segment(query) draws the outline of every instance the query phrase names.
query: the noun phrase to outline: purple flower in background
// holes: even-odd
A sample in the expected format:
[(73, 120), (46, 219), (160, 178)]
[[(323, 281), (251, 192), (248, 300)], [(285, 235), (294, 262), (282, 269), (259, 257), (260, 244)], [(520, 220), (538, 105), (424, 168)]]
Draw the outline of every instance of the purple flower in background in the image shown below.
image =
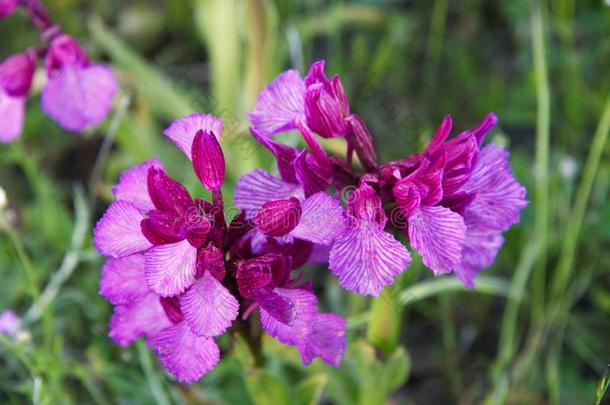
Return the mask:
[[(451, 117), (446, 117), (425, 151), (391, 162), (378, 164), (372, 136), (363, 120), (350, 112), (349, 103), (338, 77), (326, 78), (323, 61), (313, 64), (304, 80), (293, 70), (282, 73), (260, 93), (254, 111), (249, 114), (253, 125), (252, 134), (277, 159), (281, 180), (260, 171), (245, 175), (238, 181), (235, 203), (245, 209), (257, 211), (267, 204), (257, 219), (257, 229), (271, 236), (287, 238), (302, 217), (303, 192), (308, 184), (316, 184), (316, 192), (320, 193), (335, 189), (336, 197), (344, 190), (356, 188), (347, 202), (348, 225), (335, 235), (330, 243), (329, 268), (343, 287), (362, 294), (376, 295), (407, 267), (411, 257), (405, 247), (393, 237), (392, 232), (404, 231), (409, 243), (422, 257), (423, 263), (437, 275), (453, 272), (468, 287), (474, 287), (474, 277), (484, 268), (492, 264), (503, 242), (502, 233), (519, 221), (519, 213), (526, 205), (525, 190), (515, 179), (510, 169), (508, 151), (493, 145), (482, 147), (483, 138), (497, 124), (497, 117), (492, 113), (486, 116), (479, 125), (448, 140), (452, 125)], [(310, 154), (273, 141), (268, 137), (292, 129), (298, 129), (310, 150)], [(343, 136), (347, 144), (345, 160), (327, 154), (316, 138), (316, 134), (326, 138)], [(309, 166), (305, 176), (298, 177), (297, 154), (307, 155), (316, 165)], [(362, 167), (353, 165), (352, 158), (355, 151)], [(324, 181), (311, 182), (316, 178)]]
[(48, 80), (42, 91), (42, 108), (44, 112), (56, 121), (64, 129), (77, 132), (81, 131), (87, 127), (99, 124), (108, 114), (111, 108), (113, 100), (118, 88), (116, 80), (111, 69), (103, 65), (91, 64), (87, 55), (75, 38), (62, 34), (51, 40), (45, 62)]
[[(253, 233), (256, 229), (243, 212), (228, 225), (224, 217), (221, 187), (224, 180), (225, 160), (219, 143), (222, 125), (221, 120), (211, 115), (193, 114), (175, 122), (164, 132), (192, 162), (193, 170), (205, 188), (212, 191), (212, 202), (192, 198), (182, 185), (167, 175), (159, 161), (154, 159), (142, 163), (123, 173), (113, 191), (115, 200), (94, 228), (94, 241), (97, 249), (109, 259), (101, 272), (100, 293), (116, 306), (110, 325), (110, 335), (119, 345), (126, 346), (139, 337), (146, 337), (165, 367), (181, 381), (192, 383), (211, 370), (220, 359), (220, 351), (214, 338), (226, 332), (241, 313), (243, 320), (254, 320), (248, 316), (259, 308), (262, 329), (282, 342), (295, 346), (301, 351), (305, 363), (316, 357), (338, 366), (345, 346), (345, 322), (333, 314), (318, 314), (316, 298), (309, 283), (300, 283), (301, 277), (291, 278), (291, 272), (304, 262), (299, 248), (272, 250), (272, 244), (263, 244), (258, 251), (253, 248)], [(281, 230), (267, 220), (254, 221), (265, 230), (277, 235), (306, 229), (299, 219), (294, 227)], [(331, 331), (322, 325), (334, 322)], [(333, 200), (322, 192), (320, 198)], [(304, 202), (302, 212), (310, 212)], [(290, 201), (295, 207), (301, 203)], [(264, 211), (257, 218), (266, 216)]]
[(16, 315), (14, 311), (10, 310), (4, 310), (0, 315), (0, 334), (4, 334), (11, 337), (15, 336), (19, 328), (21, 322), (20, 318)]
[(8, 58), (0, 64), (0, 142), (10, 142), (19, 137), (22, 131), (25, 112), (25, 100), (30, 90), (33, 76), (35, 69), (36, 56), (31, 50), (26, 52), (13, 55)]
[(0, 0), (0, 18), (8, 16), (12, 14), (16, 9), (18, 5), (18, 1), (16, 0)]

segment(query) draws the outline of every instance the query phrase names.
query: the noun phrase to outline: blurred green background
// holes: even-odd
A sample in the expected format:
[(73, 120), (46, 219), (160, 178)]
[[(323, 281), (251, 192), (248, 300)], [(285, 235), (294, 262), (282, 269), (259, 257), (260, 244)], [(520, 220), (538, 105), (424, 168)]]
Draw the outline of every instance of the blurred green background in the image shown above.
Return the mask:
[[(610, 125), (610, 3), (603, 0), (508, 0), (350, 1), (178, 0), (170, 1), (60, 0), (44, 1), (54, 19), (83, 43), (95, 60), (105, 60), (113, 66), (123, 86), (113, 112), (103, 125), (81, 136), (65, 132), (41, 113), (37, 94), (29, 98), (24, 137), (10, 145), (0, 145), (0, 185), (6, 192), (9, 204), (0, 210), (0, 311), (11, 308), (24, 318), (24, 328), (15, 339), (0, 335), (0, 403), (87, 404), (209, 403), (270, 404), (434, 404), (441, 403), (576, 404), (603, 403), (610, 358), (610, 164), (606, 139)], [(222, 338), (223, 360), (214, 371), (192, 386), (176, 384), (141, 341), (123, 350), (106, 337), (111, 307), (97, 292), (102, 260), (92, 247), (91, 228), (111, 199), (111, 188), (122, 169), (155, 155), (161, 158), (171, 175), (185, 182), (195, 195), (203, 195), (188, 163), (161, 133), (171, 120), (198, 110), (223, 116), (228, 179), (224, 192), (230, 197), (236, 177), (256, 167), (272, 167), (271, 157), (248, 137), (246, 115), (262, 87), (278, 73), (293, 66), (303, 72), (315, 59), (327, 59), (327, 73), (340, 74), (354, 110), (367, 121), (383, 161), (421, 150), (444, 115), (451, 112), (459, 130), (473, 126), (486, 112), (495, 111), (501, 120), (489, 139), (510, 147), (514, 174), (527, 187), (530, 204), (511, 231), (495, 264), (483, 273), (474, 291), (465, 290), (453, 277), (436, 278), (417, 261), (376, 301), (344, 292), (325, 268), (307, 268), (325, 309), (337, 312), (349, 319), (348, 349), (341, 369), (333, 369), (316, 360), (311, 367), (302, 367), (296, 350), (265, 339), (266, 369), (255, 369), (243, 341)], [(0, 21), (0, 58), (37, 43), (37, 35), (22, 12)], [(36, 82), (36, 94), (43, 80), (41, 70)]]

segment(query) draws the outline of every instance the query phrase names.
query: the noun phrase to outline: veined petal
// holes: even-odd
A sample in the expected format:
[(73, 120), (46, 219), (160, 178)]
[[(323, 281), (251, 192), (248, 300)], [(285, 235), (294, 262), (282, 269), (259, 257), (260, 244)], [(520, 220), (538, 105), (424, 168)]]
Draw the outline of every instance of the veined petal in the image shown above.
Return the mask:
[(118, 89), (117, 82), (111, 69), (101, 65), (93, 65), (85, 67), (74, 65), (66, 65), (51, 76), (42, 91), (42, 108), (44, 112), (56, 121), (66, 130), (78, 132), (89, 126), (99, 124), (108, 114), (112, 106), (112, 102)]
[(190, 161), (192, 158), (191, 148), (195, 137), (198, 131), (212, 132), (219, 141), (222, 130), (222, 120), (212, 115), (206, 114), (196, 113), (179, 119), (175, 121), (164, 131), (164, 135), (170, 139), (187, 157)]
[(220, 358), (220, 353), (218, 347), (212, 338), (208, 337), (201, 337), (194, 334), (185, 322), (181, 322), (164, 329), (154, 337), (153, 342), (156, 352), (165, 368), (169, 371), (181, 382), (193, 383), (199, 379), (213, 368), (218, 362)]
[(420, 206), (408, 220), (408, 232), (410, 245), (422, 256), (423, 263), (437, 275), (450, 272), (460, 262), (462, 248), (464, 241), (466, 228), (462, 216), (444, 207), (438, 206), (432, 207)]
[(124, 347), (127, 346), (136, 339), (140, 337), (151, 337), (155, 335), (163, 329), (171, 325), (171, 323), (161, 305), (158, 297), (154, 293), (150, 293), (140, 300), (129, 304), (117, 305), (114, 309), (113, 315), (110, 322), (110, 329), (109, 336), (118, 344)]
[(138, 301), (151, 292), (147, 287), (144, 276), (144, 256), (140, 254), (136, 254), (118, 259), (108, 259), (102, 270), (100, 282), (100, 295), (104, 296), (108, 301), (115, 305), (128, 303)]
[(291, 236), (322, 245), (326, 245), (330, 244), (336, 239), (343, 234), (345, 227), (345, 216), (344, 211), (340, 204), (337, 200), (323, 192), (319, 192), (306, 199), (302, 205), (302, 215), (299, 223), (290, 233)]
[(339, 367), (345, 351), (346, 343), (346, 334), (347, 322), (341, 317), (331, 312), (326, 314), (319, 314), (316, 318), (311, 333), (303, 343), (299, 345), (299, 350), (304, 364), (309, 365), (314, 358), (318, 357), (322, 358), (325, 362), (335, 367)]
[(305, 85), (298, 71), (294, 70), (289, 70), (279, 75), (259, 94), (254, 110), (248, 114), (250, 120), (257, 131), (264, 135), (270, 136), (285, 131), (295, 128), (294, 119), (304, 111), (304, 101)]
[(0, 89), (0, 142), (5, 143), (11, 142), (20, 136), (22, 132), (25, 112), (25, 97), (13, 97), (7, 94), (4, 90)]
[(260, 315), (261, 324), (264, 330), (270, 335), (276, 338), (283, 343), (293, 345), (297, 345), (309, 336), (317, 313), (317, 301), (315, 295), (309, 292), (299, 289), (294, 289), (276, 288), (273, 292), (289, 300), (294, 305), (295, 317), (291, 324), (287, 324), (279, 321), (261, 306)]
[(184, 291), (194, 283), (195, 279), (197, 249), (192, 246), (186, 239), (180, 242), (169, 244), (156, 246), (145, 253), (145, 275), (148, 286), (158, 294), (165, 297), (178, 295)]
[(347, 230), (344, 235), (336, 241), (331, 249), (329, 260), (329, 267), (332, 273), (339, 277), (339, 284), (343, 287), (358, 294), (378, 296), (385, 286), (393, 283), (395, 276), (401, 273), (408, 267), (411, 257), (406, 248), (389, 233), (384, 231), (380, 226), (372, 222), (362, 220), (353, 228)]
[(520, 212), (527, 204), (525, 188), (519, 184), (510, 170), (509, 159), (509, 154), (504, 148), (494, 145), (488, 145), (481, 149), (478, 161), (470, 178), (464, 186), (462, 191), (476, 193), (476, 197), (466, 209), (467, 216), (476, 217), (479, 222), (486, 224), (489, 229), (500, 231), (505, 231), (512, 225), (519, 222)]
[(140, 210), (145, 211), (154, 209), (155, 207), (149, 196), (147, 183), (148, 169), (154, 167), (163, 170), (161, 162), (158, 159), (154, 158), (145, 161), (123, 172), (120, 177), (117, 185), (113, 187), (112, 191), (114, 196), (117, 200), (123, 200), (131, 203)]
[(452, 270), (458, 278), (467, 288), (474, 288), (474, 279), (482, 270), (491, 265), (494, 261), (496, 256), (503, 244), (504, 240), (500, 232), (496, 231), (483, 230), (468, 226), (462, 252), (462, 258), (459, 264)]
[(238, 315), (239, 305), (235, 297), (215, 278), (210, 274), (206, 272), (181, 298), (181, 307), (184, 318), (193, 333), (198, 336), (206, 336), (211, 337), (223, 334), (227, 328), (229, 328)]
[(298, 185), (285, 182), (282, 180), (261, 169), (256, 169), (251, 172), (240, 177), (237, 182), (234, 195), (234, 202), (237, 207), (246, 211), (250, 218), (257, 213), (266, 202), (279, 199), (287, 199), (291, 197), (295, 197), (302, 200), (304, 197), (302, 188)]
[(144, 218), (141, 212), (131, 203), (124, 201), (116, 201), (110, 205), (108, 209), (102, 217), (97, 223), (94, 229), (94, 243), (98, 251), (102, 254), (114, 258), (119, 258), (141, 252), (151, 247), (151, 244), (142, 233), (140, 229), (140, 222)]

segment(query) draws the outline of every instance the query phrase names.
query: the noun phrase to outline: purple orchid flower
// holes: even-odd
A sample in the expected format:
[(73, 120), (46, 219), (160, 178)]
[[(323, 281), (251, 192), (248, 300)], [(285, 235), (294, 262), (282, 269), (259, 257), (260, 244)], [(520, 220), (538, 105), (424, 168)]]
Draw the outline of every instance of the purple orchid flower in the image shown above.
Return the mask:
[(44, 112), (56, 121), (63, 128), (70, 131), (80, 132), (86, 127), (99, 124), (108, 114), (118, 87), (112, 70), (103, 65), (91, 64), (86, 53), (75, 39), (62, 33), (51, 40), (45, 62), (48, 80), (42, 91), (42, 108)]
[(35, 65), (36, 57), (33, 51), (26, 51), (26, 52), (13, 55), (8, 58), (0, 64), (0, 142), (8, 143), (19, 137), (22, 131), (25, 112), (25, 100), (30, 90), (35, 69)]
[(119, 345), (126, 346), (139, 337), (146, 337), (155, 350), (164, 366), (181, 381), (192, 383), (212, 369), (221, 357), (214, 338), (230, 329), (240, 313), (243, 320), (249, 320), (250, 313), (258, 308), (263, 330), (285, 343), (298, 347), (306, 364), (317, 356), (338, 367), (345, 345), (345, 322), (335, 314), (318, 314), (317, 300), (309, 284), (297, 285), (301, 278), (290, 279), (290, 273), (304, 262), (300, 249), (254, 251), (252, 244), (253, 225), (242, 212), (229, 224), (225, 222), (221, 190), (226, 169), (220, 142), (222, 120), (210, 115), (194, 114), (175, 122), (164, 132), (192, 162), (194, 171), (204, 187), (212, 191), (212, 202), (192, 198), (184, 187), (166, 174), (160, 162), (154, 158), (142, 163), (123, 173), (113, 191), (116, 200), (108, 209), (94, 229), (94, 241), (98, 250), (109, 258), (102, 272), (99, 292), (116, 307), (110, 324), (110, 335)]
[[(328, 80), (324, 73), (324, 62), (315, 62), (304, 81), (294, 69), (282, 73), (260, 93), (254, 111), (249, 115), (254, 127), (251, 134), (277, 158), (281, 180), (261, 172), (248, 174), (237, 181), (236, 204), (257, 212), (267, 203), (266, 209), (256, 218), (259, 230), (275, 237), (295, 228), (302, 211), (299, 206), (305, 186), (317, 178), (325, 179), (317, 184), (316, 192), (325, 192), (332, 186), (338, 193), (348, 187), (358, 186), (347, 206), (348, 226), (339, 231), (330, 245), (329, 266), (343, 287), (362, 294), (376, 295), (408, 266), (410, 259), (408, 251), (393, 236), (391, 231), (404, 230), (410, 244), (422, 257), (423, 263), (437, 275), (453, 272), (468, 287), (474, 287), (474, 278), (484, 268), (492, 264), (503, 242), (502, 233), (519, 221), (520, 210), (527, 205), (525, 189), (516, 181), (510, 169), (508, 152), (494, 145), (482, 146), (485, 135), (496, 125), (497, 117), (492, 113), (486, 116), (479, 125), (447, 141), (452, 125), (451, 117), (446, 117), (425, 151), (391, 162), (378, 164), (372, 136), (363, 120), (350, 112), (349, 104), (338, 77)], [(309, 165), (306, 177), (296, 178), (297, 151), (271, 140), (271, 136), (292, 129), (298, 129), (311, 151), (311, 160), (319, 166)], [(347, 143), (347, 155), (345, 160), (327, 154), (315, 137), (316, 133), (323, 137), (344, 136)], [(353, 151), (357, 154), (362, 167), (353, 167), (352, 160)]]
[(18, 1), (16, 0), (0, 0), (0, 18), (9, 16), (10, 15), (15, 11), (18, 5)]

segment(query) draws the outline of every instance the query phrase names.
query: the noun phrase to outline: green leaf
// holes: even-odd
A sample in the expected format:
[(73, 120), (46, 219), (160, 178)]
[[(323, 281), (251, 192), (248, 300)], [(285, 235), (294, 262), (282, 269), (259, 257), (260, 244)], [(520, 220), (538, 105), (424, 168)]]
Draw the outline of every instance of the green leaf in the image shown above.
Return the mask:
[(246, 385), (252, 401), (257, 405), (282, 405), (290, 403), (290, 398), (288, 386), (283, 380), (275, 376), (264, 370), (259, 369), (248, 373), (246, 376)]
[(384, 382), (387, 395), (391, 394), (404, 384), (407, 379), (410, 370), (411, 362), (410, 356), (404, 347), (398, 347), (391, 355), (384, 364), (382, 373), (383, 373), (382, 379)]

